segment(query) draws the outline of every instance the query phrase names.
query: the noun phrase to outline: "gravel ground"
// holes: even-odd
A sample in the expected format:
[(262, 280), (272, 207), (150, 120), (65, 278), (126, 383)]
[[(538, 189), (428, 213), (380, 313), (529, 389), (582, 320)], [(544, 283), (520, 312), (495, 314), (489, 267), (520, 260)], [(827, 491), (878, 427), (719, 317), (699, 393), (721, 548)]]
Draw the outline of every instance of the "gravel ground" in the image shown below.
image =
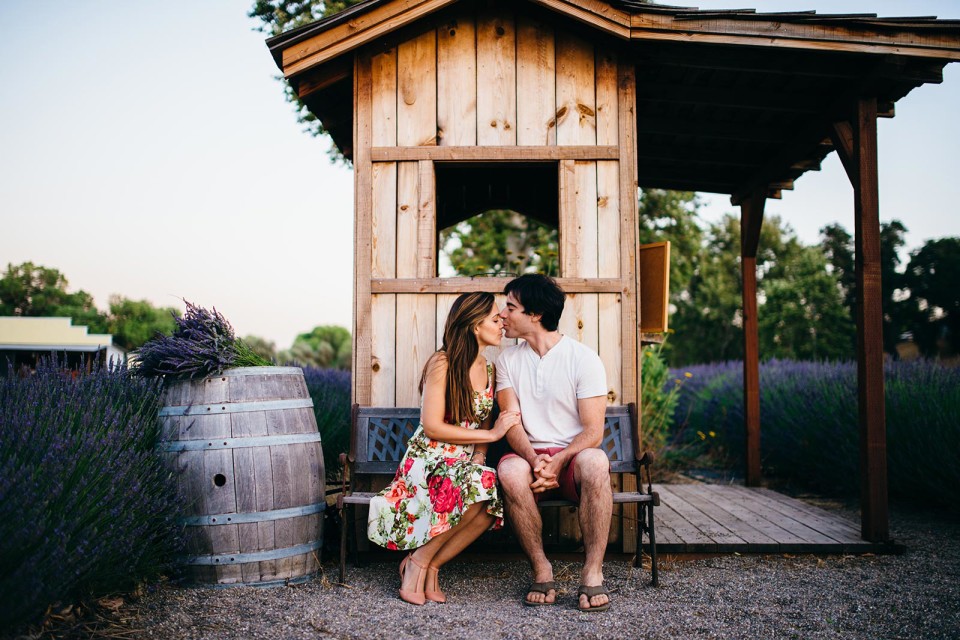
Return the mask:
[[(894, 510), (891, 519), (892, 536), (908, 548), (901, 556), (723, 555), (697, 558), (661, 557), (660, 588), (649, 586), (649, 571), (632, 570), (626, 557), (611, 557), (604, 567), (613, 605), (608, 612), (588, 614), (576, 611), (579, 563), (573, 555), (558, 556), (554, 562), (560, 594), (558, 607), (527, 608), (520, 604), (530, 577), (528, 566), (520, 556), (467, 555), (440, 575), (448, 603), (410, 606), (397, 599), (397, 562), (384, 560), (348, 570), (348, 586), (333, 584), (337, 572), (333, 563), (324, 563), (325, 577), (305, 585), (277, 588), (191, 589), (155, 584), (108, 615), (101, 612), (98, 638), (361, 638), (398, 640), (408, 638), (864, 638), (960, 638), (960, 517), (940, 512)], [(844, 514), (858, 522), (857, 512), (846, 509)]]
[[(527, 608), (520, 603), (530, 576), (526, 563), (518, 557), (469, 556), (453, 564), (441, 576), (449, 602), (415, 607), (398, 600), (396, 562), (380, 561), (348, 572), (348, 586), (335, 585), (326, 579), (300, 586), (270, 589), (243, 588), (223, 590), (156, 587), (121, 610), (128, 629), (145, 638), (630, 638), (960, 638), (960, 519), (941, 513), (895, 511), (891, 519), (892, 534), (909, 549), (903, 556), (726, 555), (696, 559), (662, 558), (660, 588), (649, 586), (649, 571), (632, 570), (624, 557), (612, 558), (604, 567), (613, 602), (609, 612), (586, 614), (576, 611), (579, 564), (568, 555), (555, 561), (561, 601), (557, 607)], [(335, 566), (326, 564), (326, 575), (335, 578)], [(857, 522), (856, 511), (845, 514)]]

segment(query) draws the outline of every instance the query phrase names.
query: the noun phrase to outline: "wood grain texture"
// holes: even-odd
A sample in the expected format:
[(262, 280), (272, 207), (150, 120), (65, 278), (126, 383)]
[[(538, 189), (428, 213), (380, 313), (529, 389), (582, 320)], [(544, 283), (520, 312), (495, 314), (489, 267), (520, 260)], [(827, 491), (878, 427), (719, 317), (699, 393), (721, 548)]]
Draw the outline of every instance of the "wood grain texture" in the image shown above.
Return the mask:
[(397, 114), (398, 125), (397, 144), (404, 146), (436, 146), (437, 120), (436, 100), (437, 102), (436, 30), (431, 30), (398, 46), (398, 91)]
[(370, 370), (371, 380), (371, 406), (395, 406), (396, 398), (395, 382), (397, 373), (396, 366), (396, 317), (397, 311), (396, 294), (373, 294), (371, 302), (371, 334), (372, 338)]
[(428, 294), (421, 295), (397, 295), (397, 325), (403, 328), (403, 341), (398, 340), (396, 352), (396, 406), (419, 406), (419, 398), (418, 385), (423, 368), (427, 360), (435, 352), (436, 322), (436, 305), (435, 296)]
[(519, 15), (517, 22), (517, 145), (556, 145), (556, 77), (554, 31), (549, 22), (532, 19), (524, 15)]
[(477, 95), (477, 144), (482, 145), (508, 146), (516, 144), (517, 136), (516, 36), (513, 14), (503, 4), (495, 7), (481, 7), (477, 13), (477, 84), (479, 88)]
[(370, 285), (372, 258), (372, 225), (373, 209), (372, 186), (372, 166), (369, 153), (372, 142), (373, 116), (372, 111), (372, 60), (367, 56), (356, 56), (354, 75), (354, 207), (355, 211), (354, 248), (353, 360), (351, 381), (352, 387), (352, 402), (366, 404), (370, 403), (371, 330)]
[(469, 3), (437, 27), (437, 70), (438, 102), (437, 107), (438, 145), (469, 146), (477, 143), (477, 52), (475, 14), (473, 7)]

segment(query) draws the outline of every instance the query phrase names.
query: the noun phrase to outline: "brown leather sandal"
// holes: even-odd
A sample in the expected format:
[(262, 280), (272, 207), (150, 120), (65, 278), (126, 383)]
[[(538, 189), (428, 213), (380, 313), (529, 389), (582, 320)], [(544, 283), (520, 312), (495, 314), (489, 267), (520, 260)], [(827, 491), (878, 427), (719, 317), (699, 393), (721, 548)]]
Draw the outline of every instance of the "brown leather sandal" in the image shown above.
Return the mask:
[(532, 592), (543, 593), (545, 597), (551, 589), (555, 594), (554, 601), (550, 602), (532, 602), (524, 598), (523, 603), (526, 606), (549, 606), (557, 604), (557, 593), (554, 581), (548, 581), (544, 582), (535, 582), (528, 588), (527, 592), (528, 594)]
[[(610, 607), (609, 592), (605, 586), (602, 584), (597, 586), (587, 586), (581, 585), (578, 590), (578, 610), (582, 612), (599, 612), (608, 610)], [(579, 599), (581, 595), (587, 596), (588, 600), (593, 597), (600, 594), (604, 594), (608, 596), (608, 602), (601, 605), (584, 608), (580, 606)]]

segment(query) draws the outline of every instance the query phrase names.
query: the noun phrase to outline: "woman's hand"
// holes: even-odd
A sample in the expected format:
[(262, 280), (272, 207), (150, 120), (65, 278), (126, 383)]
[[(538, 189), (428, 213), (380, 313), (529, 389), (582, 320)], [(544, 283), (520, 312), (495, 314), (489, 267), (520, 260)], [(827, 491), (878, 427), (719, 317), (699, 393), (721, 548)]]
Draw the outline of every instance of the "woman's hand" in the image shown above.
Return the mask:
[(510, 429), (521, 424), (520, 412), (514, 411), (507, 411), (501, 413), (493, 427), (489, 432), (492, 437), (492, 441), (497, 441), (503, 438)]

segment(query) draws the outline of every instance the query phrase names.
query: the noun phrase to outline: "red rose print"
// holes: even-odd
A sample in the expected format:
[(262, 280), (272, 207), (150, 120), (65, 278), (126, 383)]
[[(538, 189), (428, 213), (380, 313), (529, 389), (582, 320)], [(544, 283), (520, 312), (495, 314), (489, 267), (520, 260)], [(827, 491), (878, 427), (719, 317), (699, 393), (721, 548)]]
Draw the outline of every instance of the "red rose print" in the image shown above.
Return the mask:
[(388, 541), (386, 547), (389, 550), (397, 550), (398, 548), (397, 544), (396, 543), (392, 541)]
[(442, 478), (435, 476), (428, 481), (429, 496), (435, 512), (440, 513), (449, 513), (457, 506), (462, 504), (462, 496), (459, 488), (454, 486), (449, 478)]
[(454, 466), (458, 460), (457, 458), (452, 458), (446, 457), (448, 458), (444, 458), (445, 463), (449, 466)]
[(495, 474), (490, 471), (484, 471), (481, 476), (481, 483), (484, 489), (489, 489), (495, 485), (496, 479)]
[(408, 458), (405, 460), (404, 467), (404, 474), (405, 474), (409, 473), (414, 461), (413, 458)]

